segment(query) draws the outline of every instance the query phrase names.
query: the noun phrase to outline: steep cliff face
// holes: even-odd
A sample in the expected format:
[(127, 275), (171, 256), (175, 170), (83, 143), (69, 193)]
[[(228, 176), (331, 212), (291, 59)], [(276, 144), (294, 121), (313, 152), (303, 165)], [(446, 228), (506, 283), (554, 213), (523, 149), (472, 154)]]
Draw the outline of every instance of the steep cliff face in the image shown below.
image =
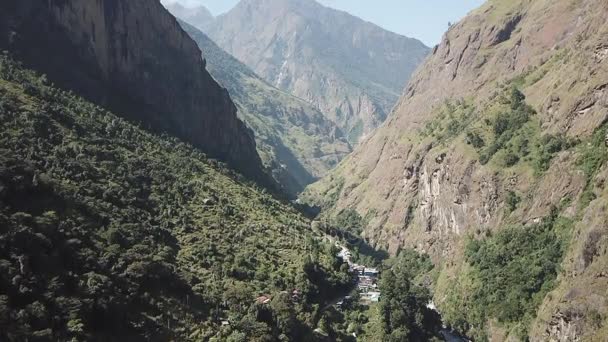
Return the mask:
[[(516, 1), (490, 1), (450, 29), (409, 83), (398, 105), (383, 127), (367, 140), (328, 177), (310, 187), (304, 197), (325, 205), (331, 215), (351, 206), (370, 219), (364, 235), (379, 246), (395, 252), (402, 246), (413, 247), (432, 256), (442, 269), (434, 293), (440, 309), (450, 310), (449, 293), (458, 284), (467, 284), (468, 260), (464, 251), (470, 237), (482, 241), (510, 225), (532, 226), (556, 212), (559, 217), (572, 222), (556, 287), (546, 296), (528, 333), (533, 340), (582, 340), (606, 337), (608, 278), (600, 271), (608, 260), (606, 245), (605, 208), (608, 203), (604, 183), (606, 168), (604, 133), (608, 112), (608, 26), (605, 19), (608, 14), (608, 2), (597, 0), (520, 0)], [(510, 326), (490, 321), (487, 332), (495, 341), (517, 336)]]
[(346, 133), (352, 143), (356, 143), (381, 124), (396, 102), (403, 87), (416, 67), (430, 50), (421, 42), (389, 32), (346, 13), (327, 8), (311, 0), (244, 0), (229, 12), (216, 18), (204, 31), (222, 48), (243, 62), (274, 86), (287, 91), (313, 104)]
[(236, 116), (236, 109), (227, 92), (219, 86), (205, 70), (205, 65), (198, 47), (179, 26), (177, 22), (162, 6), (159, 1), (142, 0), (74, 1), (26, 1), (0, 3), (0, 47), (9, 52), (27, 65), (47, 74), (51, 80), (125, 116), (159, 132), (167, 132), (188, 141), (210, 155), (228, 162), (242, 172), (259, 181), (265, 181), (265, 177), (252, 134)]

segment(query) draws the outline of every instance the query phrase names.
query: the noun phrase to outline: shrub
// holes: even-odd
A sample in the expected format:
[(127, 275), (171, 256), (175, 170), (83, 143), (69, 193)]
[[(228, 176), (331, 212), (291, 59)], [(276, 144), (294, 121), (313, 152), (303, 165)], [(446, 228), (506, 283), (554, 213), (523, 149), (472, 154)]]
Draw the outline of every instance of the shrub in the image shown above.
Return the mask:
[(512, 191), (508, 191), (507, 194), (505, 201), (507, 206), (507, 210), (510, 212), (514, 212), (521, 201), (521, 197), (516, 194), (516, 193)]
[(597, 129), (590, 140), (587, 144), (581, 144), (581, 154), (577, 162), (578, 167), (585, 173), (586, 179), (586, 184), (580, 202), (581, 204), (579, 209), (583, 209), (592, 201), (596, 198), (593, 181), (598, 172), (608, 161), (608, 147), (606, 141), (608, 134), (608, 124), (605, 124)]
[(467, 137), (466, 142), (474, 147), (474, 148), (479, 149), (483, 148), (485, 146), (485, 142), (481, 136), (478, 132), (467, 132)]
[[(485, 319), (492, 317), (505, 324), (515, 324), (530, 322), (545, 295), (554, 287), (560, 265), (566, 246), (567, 234), (571, 227), (571, 221), (557, 217), (556, 210), (550, 216), (544, 219), (542, 223), (529, 227), (517, 226), (507, 227), (491, 237), (482, 241), (472, 240), (466, 246), (466, 260), (472, 267), (471, 275), (474, 282), (471, 305), (473, 312), (466, 314), (470, 317), (479, 317)], [(511, 202), (516, 202), (516, 195), (510, 195)], [(484, 321), (471, 323), (484, 324)]]
[(518, 163), (520, 159), (518, 155), (512, 152), (508, 152), (504, 155), (503, 159), (502, 164), (507, 167), (511, 167)]
[[(508, 106), (492, 119), (486, 119), (486, 124), (491, 127), (493, 135), (493, 140), (485, 149), (480, 151), (480, 163), (483, 165), (487, 164), (497, 152), (507, 148), (514, 138), (516, 138), (521, 134), (518, 134), (530, 120), (531, 116), (535, 114), (535, 111), (525, 103), (525, 96), (514, 86), (511, 90), (510, 97), (504, 100)], [(521, 159), (518, 152), (527, 153), (526, 149), (526, 143), (519, 143), (519, 151), (507, 151), (501, 163), (506, 166), (513, 166)], [(486, 145), (477, 140), (478, 149), (482, 148)], [(475, 139), (475, 136), (471, 134), (470, 140)]]
[(538, 146), (538, 152), (535, 162), (534, 166), (536, 171), (541, 172), (546, 171), (550, 167), (550, 163), (556, 154), (560, 152), (568, 149), (575, 146), (578, 142), (572, 139), (567, 138), (565, 135), (544, 135), (540, 140)]

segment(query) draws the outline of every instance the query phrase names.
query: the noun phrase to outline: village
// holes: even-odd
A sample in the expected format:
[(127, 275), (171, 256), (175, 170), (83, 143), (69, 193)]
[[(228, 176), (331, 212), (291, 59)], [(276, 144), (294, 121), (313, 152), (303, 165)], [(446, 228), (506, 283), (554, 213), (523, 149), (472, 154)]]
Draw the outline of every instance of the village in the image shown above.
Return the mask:
[[(378, 279), (379, 273), (378, 269), (357, 264), (353, 262), (351, 253), (347, 248), (336, 243), (336, 246), (341, 249), (337, 256), (341, 258), (349, 265), (349, 269), (355, 278), (357, 289), (361, 299), (361, 303), (368, 304), (375, 302), (378, 302), (381, 294), (378, 287)], [(342, 302), (338, 302), (337, 305), (340, 306)]]
[[(352, 255), (349, 249), (336, 242), (334, 243), (341, 251), (336, 255), (349, 265), (349, 270), (353, 277), (353, 281), (356, 285), (360, 298), (362, 304), (368, 304), (379, 302), (381, 293), (378, 286), (379, 270), (376, 268), (368, 267), (364, 265), (360, 265), (352, 261)], [(272, 299), (271, 295), (264, 294), (255, 299), (256, 304), (264, 305), (270, 303)], [(299, 302), (301, 294), (299, 290), (295, 289), (291, 293), (287, 291), (282, 291), (282, 293), (290, 295), (293, 302)], [(351, 299), (351, 296), (345, 296), (327, 306), (334, 305), (338, 307), (342, 306), (345, 300)], [(229, 325), (229, 321), (222, 321), (222, 325)]]

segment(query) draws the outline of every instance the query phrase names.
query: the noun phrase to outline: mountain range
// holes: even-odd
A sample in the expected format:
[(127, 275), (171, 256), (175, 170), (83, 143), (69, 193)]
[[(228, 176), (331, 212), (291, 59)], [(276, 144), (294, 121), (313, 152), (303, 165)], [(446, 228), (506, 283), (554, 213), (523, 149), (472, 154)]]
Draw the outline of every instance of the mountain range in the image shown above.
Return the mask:
[(271, 84), (311, 103), (346, 134), (351, 144), (355, 145), (383, 122), (395, 104), (413, 71), (430, 51), (421, 41), (393, 33), (346, 13), (326, 7), (312, 0), (242, 0), (231, 10), (201, 27), (202, 31), (227, 52), (238, 59)]
[(158, 0), (0, 1), (0, 216), (0, 341), (418, 341), (441, 340), (508, 341), (604, 341), (608, 339), (608, 7), (606, 0), (490, 0), (451, 26), (434, 49), (310, 0), (242, 0), (232, 10), (215, 18), (203, 8), (168, 7), (186, 21), (177, 20)]
[(171, 2), (164, 5), (176, 18), (179, 18), (185, 22), (186, 22), (198, 29), (202, 30), (208, 25), (213, 22), (215, 18), (211, 12), (207, 8), (203, 6), (189, 7), (184, 6), (178, 2)]

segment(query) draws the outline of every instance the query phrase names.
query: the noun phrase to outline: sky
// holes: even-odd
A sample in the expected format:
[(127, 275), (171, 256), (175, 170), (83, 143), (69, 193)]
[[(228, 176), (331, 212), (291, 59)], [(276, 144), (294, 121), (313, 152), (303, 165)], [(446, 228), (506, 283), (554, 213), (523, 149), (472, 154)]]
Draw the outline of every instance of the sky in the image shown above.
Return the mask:
[[(448, 29), (448, 22), (456, 22), (463, 17), (470, 11), (480, 6), (486, 0), (317, 0), (327, 6), (345, 11), (394, 32), (423, 41), (428, 47), (439, 43), (443, 34)], [(163, 2), (179, 2), (188, 7), (203, 5), (216, 15), (229, 11), (239, 0), (163, 0)]]

